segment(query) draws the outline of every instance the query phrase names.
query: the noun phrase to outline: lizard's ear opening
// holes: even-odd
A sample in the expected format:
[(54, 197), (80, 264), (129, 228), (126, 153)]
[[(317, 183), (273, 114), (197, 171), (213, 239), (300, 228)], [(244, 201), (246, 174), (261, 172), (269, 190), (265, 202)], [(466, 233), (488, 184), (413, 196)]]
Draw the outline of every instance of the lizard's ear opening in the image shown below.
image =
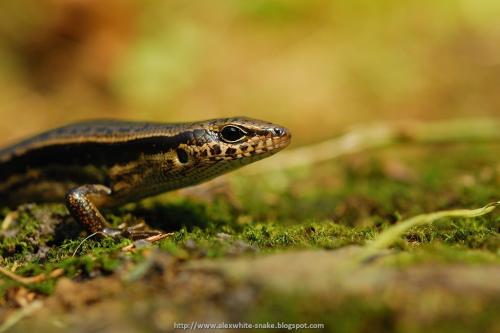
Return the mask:
[(189, 159), (189, 156), (187, 152), (183, 149), (181, 148), (177, 148), (176, 151), (177, 157), (180, 163), (184, 164), (188, 163)]

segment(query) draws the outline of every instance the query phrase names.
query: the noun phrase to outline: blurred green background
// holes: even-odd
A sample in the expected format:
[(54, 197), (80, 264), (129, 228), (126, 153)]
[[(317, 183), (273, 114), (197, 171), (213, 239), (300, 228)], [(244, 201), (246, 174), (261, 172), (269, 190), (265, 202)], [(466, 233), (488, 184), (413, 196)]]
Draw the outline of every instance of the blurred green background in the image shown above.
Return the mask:
[(1, 145), (40, 130), (77, 120), (100, 117), (163, 121), (182, 121), (234, 115), (245, 115), (281, 123), (292, 129), (295, 145), (318, 141), (333, 136), (353, 123), (407, 119), (431, 120), (458, 117), (500, 116), (500, 1), (488, 0), (396, 1), (345, 0), (339, 1), (299, 0), (191, 0), (154, 1), (150, 0), (2, 0), (0, 4), (0, 117)]

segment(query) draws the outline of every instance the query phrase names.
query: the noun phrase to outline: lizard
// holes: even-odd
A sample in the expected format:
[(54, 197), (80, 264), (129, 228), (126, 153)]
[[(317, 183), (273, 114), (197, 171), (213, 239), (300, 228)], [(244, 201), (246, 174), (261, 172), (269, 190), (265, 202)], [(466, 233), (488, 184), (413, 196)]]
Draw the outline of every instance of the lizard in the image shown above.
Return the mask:
[(0, 149), (0, 202), (12, 206), (27, 202), (64, 202), (73, 218), (89, 232), (113, 236), (122, 234), (123, 230), (111, 228), (101, 212), (101, 208), (111, 208), (169, 191), (195, 185), (272, 155), (289, 145), (291, 138), (291, 132), (283, 127), (269, 122), (243, 117), (234, 117), (182, 123), (137, 122), (113, 120), (97, 120), (78, 122), (47, 131)]

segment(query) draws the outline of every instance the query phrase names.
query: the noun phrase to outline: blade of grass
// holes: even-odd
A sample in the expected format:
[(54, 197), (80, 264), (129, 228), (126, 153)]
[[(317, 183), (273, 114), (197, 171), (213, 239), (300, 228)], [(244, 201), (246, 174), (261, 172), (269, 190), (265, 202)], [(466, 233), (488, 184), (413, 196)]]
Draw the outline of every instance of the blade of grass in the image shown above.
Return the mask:
[(257, 174), (308, 166), (352, 154), (374, 149), (379, 149), (394, 145), (415, 144), (427, 144), (473, 142), (500, 142), (500, 121), (496, 119), (487, 119), (457, 119), (439, 122), (429, 123), (414, 121), (395, 123), (380, 123), (354, 127), (343, 135), (314, 144), (285, 151), (270, 159), (264, 160), (247, 167), (238, 172), (246, 174)]
[(449, 217), (455, 217), (470, 218), (482, 216), (492, 212), (494, 210), (500, 205), (500, 201), (496, 201), (488, 204), (483, 207), (476, 209), (460, 209), (434, 212), (432, 213), (418, 215), (403, 221), (391, 227), (384, 231), (373, 241), (365, 246), (361, 257), (361, 261), (364, 261), (381, 250), (386, 249), (411, 228), (422, 225), (430, 224), (442, 218)]

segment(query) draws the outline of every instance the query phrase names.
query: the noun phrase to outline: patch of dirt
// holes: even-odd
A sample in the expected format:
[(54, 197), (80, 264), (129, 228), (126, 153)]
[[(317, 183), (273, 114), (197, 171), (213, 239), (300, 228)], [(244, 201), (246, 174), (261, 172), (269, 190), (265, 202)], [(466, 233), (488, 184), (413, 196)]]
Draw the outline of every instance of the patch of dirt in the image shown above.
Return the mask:
[(464, 266), (460, 265), (436, 266), (428, 264), (406, 268), (396, 268), (383, 265), (384, 257), (394, 254), (385, 250), (378, 259), (360, 266), (352, 266), (352, 261), (359, 253), (360, 247), (350, 247), (334, 251), (302, 251), (233, 259), (215, 260), (176, 261), (160, 251), (152, 251), (149, 260), (150, 264), (132, 279), (124, 277), (131, 276), (128, 271), (79, 283), (64, 279), (59, 280), (54, 294), (46, 299), (42, 308), (16, 326), (14, 332), (23, 332), (32, 330), (57, 332), (69, 329), (80, 331), (133, 332), (139, 330), (172, 331), (174, 322), (224, 322), (241, 321), (250, 316), (263, 300), (276, 296), (278, 307), (280, 297), (298, 297), (296, 306), (301, 309), (307, 308), (307, 302), (326, 304), (341, 309), (344, 303), (353, 298), (369, 303), (375, 300), (389, 309), (399, 323), (418, 320), (431, 324), (447, 318), (470, 318), (480, 314), (485, 307), (500, 305), (500, 267), (491, 265)]

